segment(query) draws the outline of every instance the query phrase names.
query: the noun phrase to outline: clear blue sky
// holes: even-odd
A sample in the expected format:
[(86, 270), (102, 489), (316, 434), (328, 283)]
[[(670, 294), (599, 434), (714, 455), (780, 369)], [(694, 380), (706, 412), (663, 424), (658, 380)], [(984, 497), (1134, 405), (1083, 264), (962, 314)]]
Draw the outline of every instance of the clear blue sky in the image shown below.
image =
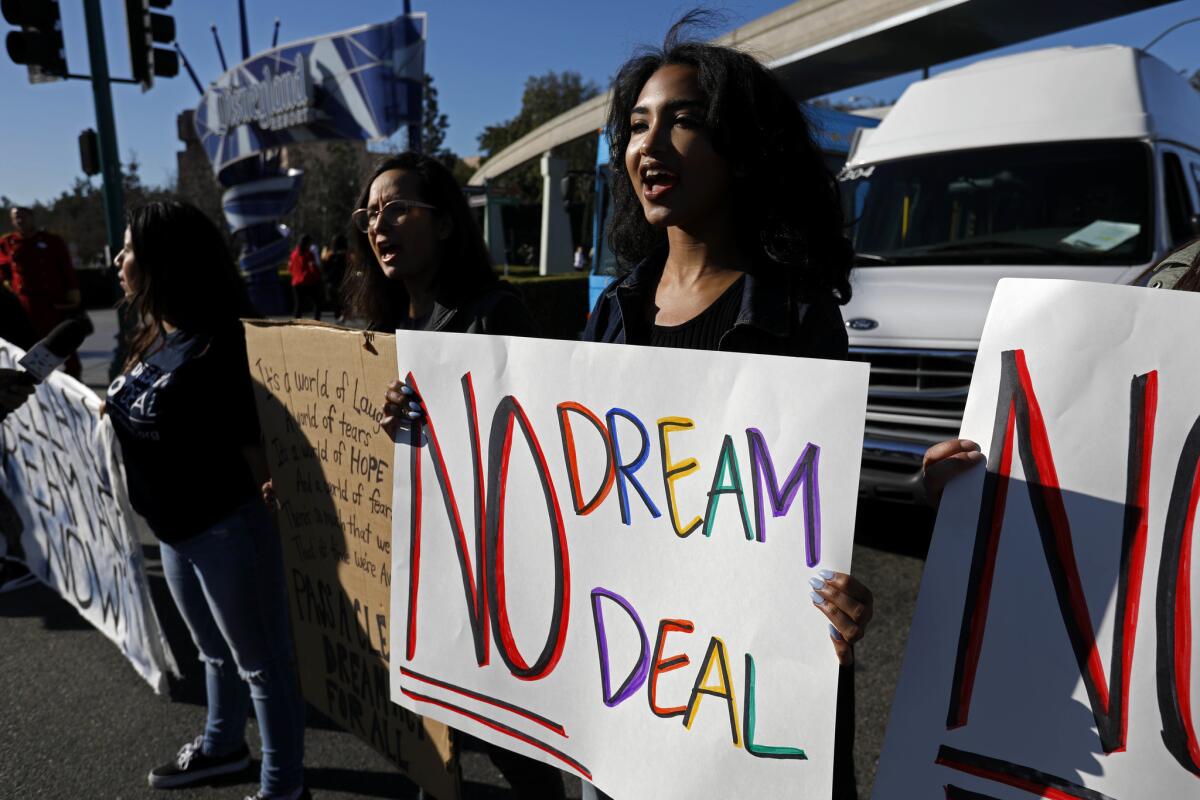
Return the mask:
[[(413, 0), (414, 9), (429, 12), (427, 71), (434, 77), (442, 110), (450, 119), (448, 145), (463, 156), (476, 152), (476, 137), (485, 125), (509, 118), (518, 111), (523, 82), (530, 75), (572, 69), (602, 86), (637, 44), (660, 40), (671, 20), (694, 3), (671, 0), (442, 0)], [(48, 199), (67, 189), (78, 175), (77, 135), (95, 123), (90, 85), (79, 80), (34, 86), (27, 83), (24, 68), (12, 64), (0, 50), (0, 143), (0, 193), (24, 203)], [(145, 182), (162, 185), (173, 174), (178, 143), (174, 117), (197, 103), (197, 92), (182, 70), (178, 78), (161, 81), (145, 95), (136, 86), (113, 86), (121, 161), (136, 152)], [(401, 0), (306, 1), (248, 0), (251, 51), (268, 48), (274, 17), (282, 18), (281, 42), (388, 19), (401, 11)], [(170, 12), (177, 20), (178, 40), (204, 83), (217, 77), (221, 70), (208, 26), (216, 22), (230, 63), (240, 60), (236, 0), (176, 0)], [(1113, 43), (1142, 46), (1172, 23), (1200, 15), (1200, 0), (1182, 0), (1156, 9), (996, 51), (1002, 53), (1047, 46)], [(1191, 72), (1200, 67), (1200, 26), (1200, 22), (1171, 34), (1151, 51), (1176, 69)], [(123, 2), (103, 0), (110, 69), (115, 76), (129, 75)], [(69, 66), (77, 73), (89, 71), (81, 0), (61, 0)], [(732, 28), (787, 5), (786, 0), (730, 0), (708, 4), (728, 12)], [(838, 93), (894, 100), (917, 73)]]

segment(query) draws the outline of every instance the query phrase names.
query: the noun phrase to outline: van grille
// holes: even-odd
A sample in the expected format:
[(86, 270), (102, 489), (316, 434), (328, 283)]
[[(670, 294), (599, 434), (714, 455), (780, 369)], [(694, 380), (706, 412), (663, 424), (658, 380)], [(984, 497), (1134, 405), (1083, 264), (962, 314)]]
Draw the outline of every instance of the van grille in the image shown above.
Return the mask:
[(910, 452), (956, 435), (960, 427), (976, 354), (972, 351), (899, 349), (879, 348), (850, 348), (850, 359), (870, 363), (866, 427), (867, 451), (873, 438), (908, 444)]

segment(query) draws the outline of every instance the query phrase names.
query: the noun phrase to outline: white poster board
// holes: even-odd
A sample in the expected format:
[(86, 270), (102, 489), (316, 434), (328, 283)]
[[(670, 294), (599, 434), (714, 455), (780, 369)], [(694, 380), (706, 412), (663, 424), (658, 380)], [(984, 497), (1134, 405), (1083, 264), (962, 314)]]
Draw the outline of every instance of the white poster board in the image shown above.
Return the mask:
[[(56, 591), (86, 619), (119, 647), (138, 673), (159, 693), (166, 689), (167, 672), (179, 674), (154, 610), (146, 579), (138, 532), (145, 524), (129, 504), (119, 450), (110, 421), (99, 416), (99, 398), (83, 384), (61, 372), (53, 372), (28, 401), (0, 423), (0, 490), (16, 516), (5, 515), (3, 525), (8, 558), (22, 561), (34, 575)], [(0, 339), (0, 368), (16, 369), (22, 350)]]
[(831, 790), (838, 667), (825, 617), (811, 604), (809, 579), (821, 569), (849, 571), (867, 382), (866, 365), (749, 355), (449, 334), (398, 332), (396, 346), (400, 376), (413, 376), (430, 421), (398, 439), (394, 469), (391, 693), (394, 701), (487, 740), (575, 773), (616, 797), (828, 797)]
[(1190, 630), (1198, 604), (1188, 593), (1199, 572), (1190, 550), (1198, 488), (1200, 389), (1200, 294), (1063, 281), (1004, 280), (998, 285), (983, 335), (962, 426), (962, 436), (980, 443), (988, 463), (951, 484), (942, 500), (873, 795), (878, 800), (936, 797), (1014, 799), (1035, 796), (1105, 800), (1195, 797), (1200, 790), (1200, 754), (1192, 722), (1200, 689), (1197, 638)]

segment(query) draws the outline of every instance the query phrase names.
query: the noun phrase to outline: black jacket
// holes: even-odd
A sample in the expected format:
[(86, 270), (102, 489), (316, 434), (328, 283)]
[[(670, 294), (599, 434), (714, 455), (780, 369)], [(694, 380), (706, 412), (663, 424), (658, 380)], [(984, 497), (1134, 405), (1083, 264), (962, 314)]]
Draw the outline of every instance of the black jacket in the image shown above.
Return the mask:
[[(468, 300), (457, 300), (441, 297), (437, 300), (422, 330), (440, 332), (475, 333), (534, 337), (539, 335), (538, 326), (516, 287), (501, 281)], [(393, 320), (390, 324), (378, 324), (370, 326), (373, 330), (393, 332), (400, 321)]]
[[(721, 337), (718, 349), (722, 351), (832, 359), (843, 359), (847, 356), (848, 338), (839, 307), (832, 296), (807, 296), (793, 287), (789, 278), (774, 270), (765, 269), (746, 274), (738, 317), (734, 326)], [(591, 314), (583, 337), (585, 341), (645, 344), (649, 342), (649, 325), (644, 320), (644, 310), (655, 292), (665, 259), (663, 252), (642, 261), (625, 277), (617, 280), (603, 292)]]

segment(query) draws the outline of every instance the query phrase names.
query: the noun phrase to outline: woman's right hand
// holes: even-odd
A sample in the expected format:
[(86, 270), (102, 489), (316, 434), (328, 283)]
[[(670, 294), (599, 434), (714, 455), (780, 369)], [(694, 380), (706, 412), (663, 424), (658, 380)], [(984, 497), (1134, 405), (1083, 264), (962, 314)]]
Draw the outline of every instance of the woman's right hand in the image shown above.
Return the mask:
[(278, 498), (273, 488), (273, 479), (268, 479), (261, 487), (261, 493), (263, 501), (270, 509), (278, 509)]
[(406, 430), (411, 425), (420, 423), (424, 418), (421, 401), (415, 390), (398, 379), (390, 383), (385, 394), (384, 416), (380, 423), (382, 428), (394, 439), (399, 431)]
[(927, 450), (923, 458), (922, 475), (927, 502), (935, 508), (939, 505), (944, 488), (951, 479), (977, 464), (983, 463), (985, 459), (978, 444), (970, 440), (962, 439), (952, 439), (935, 444)]

